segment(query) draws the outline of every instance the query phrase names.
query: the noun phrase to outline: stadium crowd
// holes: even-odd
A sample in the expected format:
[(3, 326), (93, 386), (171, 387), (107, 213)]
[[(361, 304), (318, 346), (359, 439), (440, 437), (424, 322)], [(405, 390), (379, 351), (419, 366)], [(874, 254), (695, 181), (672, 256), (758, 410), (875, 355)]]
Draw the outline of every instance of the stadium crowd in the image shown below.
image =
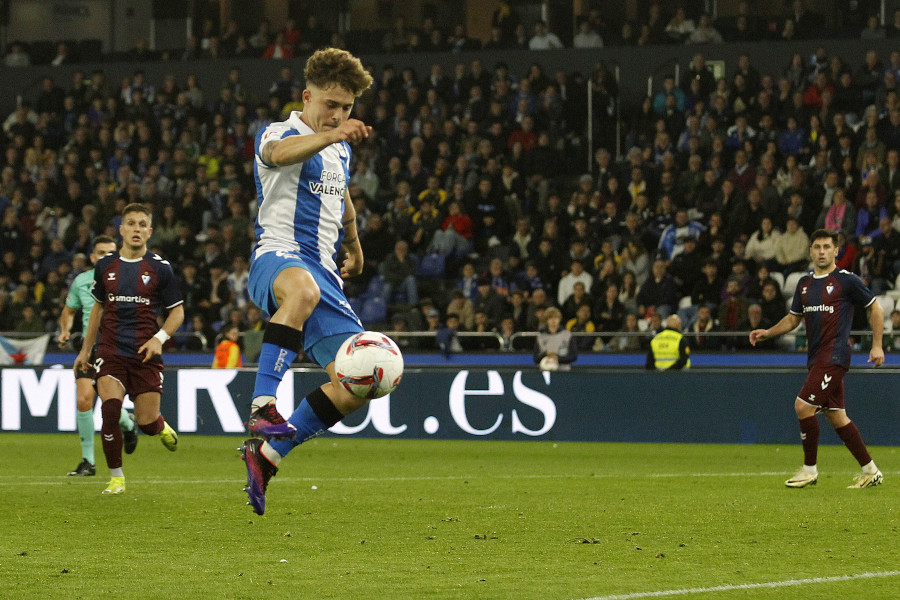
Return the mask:
[[(363, 276), (348, 283), (348, 296), (365, 323), (406, 331), (430, 331), (450, 349), (484, 349), (483, 340), (453, 338), (456, 331), (497, 332), (505, 347), (515, 332), (540, 330), (550, 306), (560, 309), (566, 330), (607, 333), (598, 339), (578, 338), (580, 350), (636, 350), (637, 339), (615, 333), (660, 328), (666, 315), (678, 312), (688, 332), (743, 331), (776, 323), (787, 311), (782, 288), (791, 275), (807, 268), (807, 234), (823, 226), (843, 233), (838, 265), (858, 273), (877, 294), (892, 288), (900, 270), (900, 51), (840, 57), (821, 47), (811, 56), (785, 56), (782, 72), (760, 73), (748, 54), (726, 67), (727, 78), (715, 79), (699, 46), (679, 86), (673, 76), (626, 115), (623, 156), (616, 158), (611, 106), (619, 99), (615, 83), (602, 61), (590, 76), (563, 70), (545, 73), (537, 54), (524, 73), (477, 58), (459, 62), (451, 74), (435, 64), (427, 74), (399, 64), (372, 70), (376, 85), (358, 101), (353, 114), (374, 128), (371, 137), (356, 149), (350, 186), (366, 261)], [(0, 171), (0, 331), (53, 332), (70, 282), (87, 264), (94, 236), (117, 235), (121, 211), (129, 202), (145, 202), (155, 213), (150, 247), (171, 261), (181, 279), (187, 322), (179, 346), (194, 350), (215, 348), (216, 336), (236, 325), (242, 332), (262, 330), (266, 317), (247, 299), (248, 259), (255, 235), (254, 136), (263, 126), (301, 108), (301, 76), (286, 65), (268, 90), (246, 89), (240, 68), (233, 68), (217, 90), (202, 90), (193, 76), (149, 81), (139, 68), (121, 82), (107, 81), (103, 70), (76, 73), (69, 82), (45, 76), (36, 95), (3, 112)], [(321, 45), (343, 45), (342, 38), (309, 21), (302, 30), (290, 21), (273, 33), (265, 22), (254, 35), (241, 36), (233, 23), (189, 42), (182, 56), (240, 56), (244, 44), (258, 57), (300, 56)], [(386, 52), (413, 52), (418, 44), (449, 51), (513, 43), (533, 51), (557, 46), (543, 23), (535, 23), (532, 36), (499, 10), (490, 41), (469, 40), (460, 25), (447, 35), (430, 23), (414, 30), (401, 21), (381, 41)], [(652, 2), (634, 43), (709, 43), (758, 39), (771, 30), (748, 16), (716, 25), (681, 11), (662, 22)], [(593, 86), (598, 137), (593, 171), (579, 173), (568, 158), (585, 137), (587, 85)], [(630, 43), (625, 23), (615, 36), (593, 9), (580, 22), (575, 47)], [(743, 338), (692, 336), (695, 350), (744, 346)], [(28, 64), (15, 44), (5, 59), (7, 65)], [(808, 35), (805, 18), (795, 17), (792, 36)], [(403, 339), (405, 346), (434, 347), (431, 340)], [(900, 28), (888, 27), (880, 32), (895, 37)]]

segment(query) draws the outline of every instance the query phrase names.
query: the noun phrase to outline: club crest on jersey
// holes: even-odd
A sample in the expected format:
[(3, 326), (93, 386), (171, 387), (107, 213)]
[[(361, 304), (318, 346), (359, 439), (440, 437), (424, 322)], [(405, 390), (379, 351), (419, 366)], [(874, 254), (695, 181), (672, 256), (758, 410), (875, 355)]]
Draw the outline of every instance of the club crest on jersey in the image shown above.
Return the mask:
[(144, 285), (146, 285), (150, 282), (151, 278), (151, 276), (148, 272), (144, 272), (144, 274), (142, 274), (141, 279)]
[(834, 288), (835, 287), (831, 284), (828, 284), (826, 287), (826, 291), (829, 295), (833, 292)]

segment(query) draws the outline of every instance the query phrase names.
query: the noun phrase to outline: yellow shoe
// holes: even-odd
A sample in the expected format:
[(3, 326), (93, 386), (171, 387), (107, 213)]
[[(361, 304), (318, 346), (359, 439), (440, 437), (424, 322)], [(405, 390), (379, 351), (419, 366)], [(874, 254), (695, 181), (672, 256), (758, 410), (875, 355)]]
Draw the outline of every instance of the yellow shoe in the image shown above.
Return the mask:
[(119, 494), (124, 493), (125, 489), (125, 481), (124, 477), (112, 477), (109, 482), (107, 488), (100, 493), (105, 494)]
[(848, 486), (848, 488), (867, 488), (883, 484), (883, 475), (880, 470), (876, 470), (876, 472), (870, 474), (866, 473), (862, 473), (855, 478), (854, 483)]
[(163, 430), (159, 434), (162, 444), (170, 451), (175, 451), (177, 448), (178, 440), (178, 436), (175, 430), (166, 422), (165, 422)]

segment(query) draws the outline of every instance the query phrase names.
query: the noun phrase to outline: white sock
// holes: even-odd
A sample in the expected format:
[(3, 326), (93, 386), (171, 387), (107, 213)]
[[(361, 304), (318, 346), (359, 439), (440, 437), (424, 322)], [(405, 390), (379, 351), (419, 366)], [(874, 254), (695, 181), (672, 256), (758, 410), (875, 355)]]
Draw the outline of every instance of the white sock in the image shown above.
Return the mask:
[(111, 477), (124, 477), (123, 471), (121, 467), (119, 468), (111, 468), (110, 471)]
[(804, 463), (803, 468), (804, 472), (808, 474), (815, 475), (817, 475), (817, 465), (811, 465), (813, 466), (805, 465)]
[(258, 396), (252, 400), (251, 408), (253, 412), (254, 411), (266, 405), (267, 404), (275, 402), (276, 398), (270, 395), (262, 395)]
[(878, 470), (873, 460), (868, 463), (861, 468), (865, 474), (875, 474)]
[(260, 448), (260, 452), (274, 465), (277, 467), (283, 457), (267, 442), (264, 442)]

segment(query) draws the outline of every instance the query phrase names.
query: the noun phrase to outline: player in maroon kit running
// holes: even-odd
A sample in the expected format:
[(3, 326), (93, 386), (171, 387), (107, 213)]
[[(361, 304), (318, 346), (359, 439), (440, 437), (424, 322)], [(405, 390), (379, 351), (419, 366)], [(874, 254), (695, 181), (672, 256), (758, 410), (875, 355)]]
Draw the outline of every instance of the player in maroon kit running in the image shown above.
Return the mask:
[[(102, 445), (112, 477), (103, 494), (118, 494), (125, 491), (122, 459), (123, 437), (118, 422), (124, 395), (128, 393), (134, 404), (138, 427), (147, 435), (159, 435), (164, 446), (172, 452), (177, 448), (178, 436), (159, 413), (163, 377), (162, 346), (184, 321), (184, 310), (177, 280), (169, 263), (147, 249), (147, 241), (152, 234), (151, 213), (144, 205), (130, 204), (123, 211), (120, 233), (123, 239), (121, 250), (104, 257), (97, 263), (91, 293), (95, 300), (81, 351), (75, 361), (75, 369), (86, 369), (90, 364), (90, 351), (99, 334), (95, 363), (97, 390), (102, 402)], [(162, 307), (169, 311), (163, 327), (157, 331), (157, 317)]]
[(805, 322), (808, 341), (808, 377), (795, 402), (795, 410), (799, 420), (805, 463), (795, 476), (785, 482), (788, 487), (800, 488), (817, 483), (817, 455), (819, 432), (817, 413), (823, 412), (841, 439), (862, 467), (862, 472), (849, 487), (854, 488), (872, 487), (882, 483), (884, 477), (871, 458), (856, 426), (847, 416), (844, 404), (843, 378), (850, 365), (851, 351), (849, 338), (855, 306), (865, 306), (874, 337), (868, 361), (877, 367), (884, 363), (882, 340), (884, 313), (876, 298), (856, 274), (835, 267), (838, 233), (828, 230), (817, 230), (811, 237), (810, 255), (814, 266), (813, 272), (804, 276), (798, 283), (789, 314), (772, 328), (753, 330), (749, 335), (751, 344), (792, 331), (799, 325), (802, 317)]

